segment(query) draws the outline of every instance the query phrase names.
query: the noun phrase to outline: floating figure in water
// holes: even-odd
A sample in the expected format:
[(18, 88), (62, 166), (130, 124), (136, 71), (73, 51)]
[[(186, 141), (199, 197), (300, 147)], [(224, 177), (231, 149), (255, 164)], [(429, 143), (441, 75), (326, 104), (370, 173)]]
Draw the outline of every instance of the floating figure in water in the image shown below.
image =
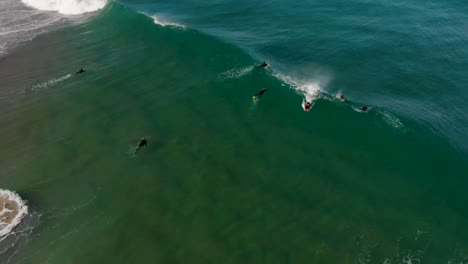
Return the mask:
[(363, 112), (367, 112), (369, 109), (369, 108), (366, 104), (366, 106), (363, 106), (359, 109)]
[(76, 74), (80, 74), (85, 72), (86, 71), (82, 68), (77, 72), (76, 73)]
[(339, 98), (342, 102), (346, 102), (347, 100), (342, 93), (341, 95), (340, 93)]
[(267, 64), (265, 60), (263, 63), (256, 66), (255, 68), (266, 68), (268, 66), (268, 62)]
[(306, 102), (304, 106), (304, 110), (308, 112), (311, 108), (312, 106), (310, 102)]
[(143, 147), (146, 147), (147, 145), (147, 139), (143, 137), (142, 139), (141, 137), (141, 139), (136, 149), (135, 148), (135, 153)]
[(268, 88), (262, 88), (261, 91), (256, 94), (252, 97), (254, 101), (255, 100), (256, 100), (260, 98), (267, 89)]

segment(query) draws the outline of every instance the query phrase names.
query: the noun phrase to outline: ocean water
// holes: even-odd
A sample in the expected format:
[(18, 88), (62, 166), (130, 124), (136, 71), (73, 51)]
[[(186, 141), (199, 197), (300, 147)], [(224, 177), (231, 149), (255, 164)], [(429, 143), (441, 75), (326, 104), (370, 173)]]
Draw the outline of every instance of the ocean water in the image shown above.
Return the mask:
[[(102, 0), (5, 0), (0, 3), (0, 183), (2, 208), (19, 212), (15, 221), (1, 218), (0, 263), (414, 263), (468, 263), (468, 90), (468, 5), (465, 1), (309, 0), (296, 2), (283, 0), (248, 1), (216, 0), (131, 0), (106, 2)], [(134, 153), (141, 136), (148, 138), (148, 146)], [(263, 88), (268, 89), (259, 100), (253, 101), (252, 96)], [(308, 113), (301, 108), (305, 99), (314, 105)], [(268, 68), (254, 68), (265, 60), (270, 64)], [(84, 74), (74, 74), (80, 68), (87, 70)], [(368, 104), (369, 112), (358, 110)], [(4, 202), (10, 199), (17, 207)]]

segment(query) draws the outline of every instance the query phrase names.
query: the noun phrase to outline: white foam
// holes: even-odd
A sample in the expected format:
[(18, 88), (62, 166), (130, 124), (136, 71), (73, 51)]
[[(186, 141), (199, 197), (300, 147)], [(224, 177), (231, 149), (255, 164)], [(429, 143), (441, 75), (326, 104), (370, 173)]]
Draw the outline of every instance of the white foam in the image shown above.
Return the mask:
[(293, 78), (292, 76), (279, 74), (280, 73), (274, 73), (274, 76), (289, 85), (294, 89), (302, 93), (307, 101), (310, 102), (314, 102), (314, 101), (318, 96), (322, 90), (321, 86), (319, 81), (309, 80), (304, 80)]
[(5, 202), (2, 206), (3, 208), (0, 212), (0, 238), (10, 233), (14, 227), (18, 225), (21, 221), (28, 213), (28, 208), (18, 194), (14, 192), (8, 190), (0, 189), (0, 198), (6, 200), (10, 203), (16, 204), (17, 208), (18, 208), (14, 217), (10, 221), (6, 221), (7, 217), (6, 214), (13, 212), (12, 210), (5, 208)]
[(172, 22), (169, 21), (159, 16), (153, 15), (150, 17), (153, 19), (154, 23), (164, 27), (168, 26), (169, 27), (175, 27), (184, 29), (187, 28), (183, 25)]
[(67, 74), (60, 77), (53, 79), (50, 80), (45, 82), (34, 85), (31, 90), (34, 91), (38, 90), (39, 89), (43, 89), (57, 84), (58, 83), (63, 81), (71, 77), (73, 75), (71, 74)]
[(417, 264), (421, 263), (421, 259), (416, 257), (409, 254), (408, 255), (403, 257), (402, 262), (404, 264), (414, 264), (418, 263)]
[(247, 74), (251, 73), (254, 68), (254, 67), (251, 66), (247, 66), (242, 68), (237, 68), (226, 71), (220, 74), (219, 77), (221, 79), (237, 79)]
[(402, 122), (395, 116), (388, 112), (384, 111), (381, 112), (382, 117), (387, 124), (397, 129), (401, 129), (405, 127), (404, 126)]
[(62, 14), (71, 15), (76, 15), (96, 11), (103, 8), (107, 4), (107, 0), (20, 0), (25, 4), (29, 6), (40, 10), (49, 11), (56, 11)]

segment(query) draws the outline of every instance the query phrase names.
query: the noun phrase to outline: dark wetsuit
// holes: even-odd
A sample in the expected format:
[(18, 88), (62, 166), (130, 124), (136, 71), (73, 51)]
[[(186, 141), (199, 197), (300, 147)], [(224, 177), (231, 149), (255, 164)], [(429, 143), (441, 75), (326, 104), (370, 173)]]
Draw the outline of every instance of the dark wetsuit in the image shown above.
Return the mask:
[(256, 68), (264, 68), (268, 66), (269, 65), (265, 62), (264, 62), (261, 64), (256, 66)]
[(80, 74), (85, 72), (86, 71), (82, 68), (77, 72), (76, 73), (76, 74)]
[(254, 95), (254, 98), (260, 98), (260, 97), (267, 89), (266, 88), (262, 88), (262, 90), (258, 93)]
[(369, 108), (367, 107), (369, 106), (363, 106), (362, 108), (361, 106), (361, 111), (366, 112), (367, 112)]
[(145, 146), (147, 146), (147, 140), (146, 138), (142, 138), (139, 143), (136, 149), (135, 148), (135, 152), (136, 152), (140, 149)]

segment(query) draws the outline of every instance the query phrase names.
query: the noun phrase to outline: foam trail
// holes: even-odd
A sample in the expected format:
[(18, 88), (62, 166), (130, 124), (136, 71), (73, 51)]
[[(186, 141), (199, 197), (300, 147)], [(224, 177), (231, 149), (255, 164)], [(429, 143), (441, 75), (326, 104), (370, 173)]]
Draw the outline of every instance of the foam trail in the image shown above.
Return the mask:
[(301, 104), (301, 108), (305, 111), (306, 110), (305, 107), (306, 100), (305, 97)]
[(236, 79), (241, 78), (241, 77), (250, 73), (251, 73), (254, 68), (255, 67), (249, 66), (248, 66), (241, 68), (237, 68), (229, 70), (224, 72), (219, 75), (219, 78), (223, 80), (226, 79)]
[(35, 228), (39, 225), (40, 221), (41, 215), (34, 211), (30, 214), (29, 214), (22, 219), (20, 224), (15, 228), (15, 230), (4, 236), (0, 240), (0, 262), (5, 263), (10, 263), (12, 259), (16, 258), (16, 256), (19, 256), (19, 252), (32, 240), (33, 236), (33, 232)]
[(167, 26), (169, 27), (173, 27), (185, 29), (186, 27), (183, 25), (168, 21), (165, 19), (155, 15), (151, 15), (150, 17), (152, 18), (155, 24), (165, 27)]
[(58, 78), (54, 79), (41, 83), (34, 85), (31, 90), (36, 91), (34, 90), (46, 88), (52, 86), (69, 78), (73, 75), (72, 74), (68, 74), (63, 76), (62, 76)]
[(39, 10), (50, 11), (56, 11), (62, 14), (71, 15), (76, 15), (96, 11), (103, 8), (107, 4), (107, 0), (22, 0), (23, 3), (31, 7), (35, 8)]
[(395, 116), (386, 111), (382, 111), (381, 114), (384, 121), (389, 125), (397, 129), (401, 129), (405, 127), (404, 126), (402, 122)]
[(21, 199), (19, 195), (14, 192), (2, 189), (0, 189), (0, 242), (3, 237), (11, 232), (13, 228), (17, 226), (21, 221), (28, 213), (28, 208), (25, 204), (25, 202)]

